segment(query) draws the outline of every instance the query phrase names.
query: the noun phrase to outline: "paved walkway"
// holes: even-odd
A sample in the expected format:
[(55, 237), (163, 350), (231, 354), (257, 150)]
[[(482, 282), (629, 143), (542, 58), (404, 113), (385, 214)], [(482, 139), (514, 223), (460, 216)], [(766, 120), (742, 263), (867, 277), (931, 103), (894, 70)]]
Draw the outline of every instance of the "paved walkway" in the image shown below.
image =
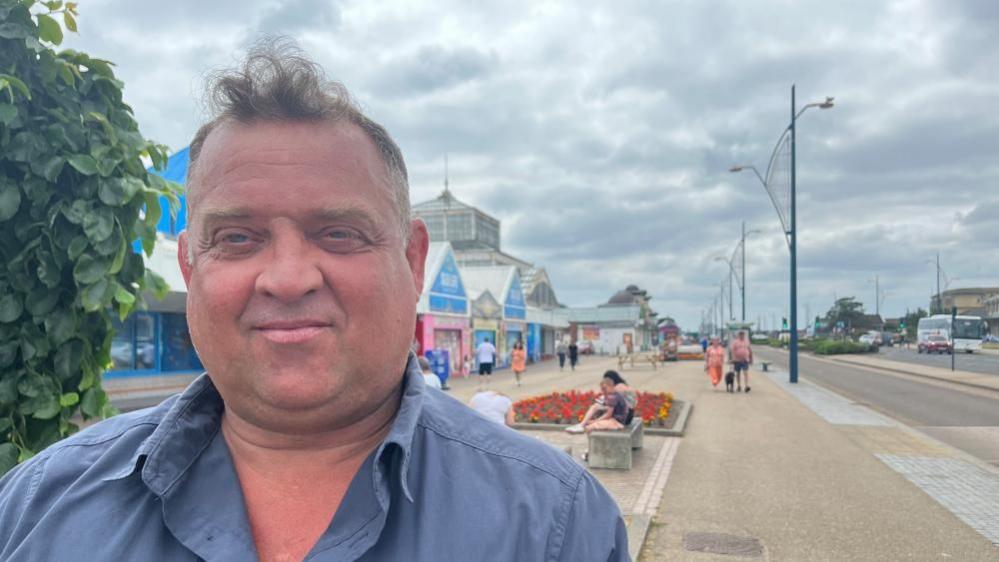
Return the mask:
[[(666, 372), (676, 395), (696, 404), (640, 561), (683, 560), (732, 560), (734, 556), (752, 556), (768, 560), (884, 560), (910, 559), (999, 560), (999, 551), (982, 533), (984, 522), (976, 528), (918, 486), (901, 468), (890, 465), (898, 458), (959, 458), (960, 452), (921, 437), (887, 418), (808, 383), (806, 372), (798, 386), (789, 385), (783, 373), (770, 378), (754, 372), (750, 394), (731, 394), (711, 389), (698, 363), (678, 363)], [(914, 476), (927, 467), (916, 464), (903, 468)]]

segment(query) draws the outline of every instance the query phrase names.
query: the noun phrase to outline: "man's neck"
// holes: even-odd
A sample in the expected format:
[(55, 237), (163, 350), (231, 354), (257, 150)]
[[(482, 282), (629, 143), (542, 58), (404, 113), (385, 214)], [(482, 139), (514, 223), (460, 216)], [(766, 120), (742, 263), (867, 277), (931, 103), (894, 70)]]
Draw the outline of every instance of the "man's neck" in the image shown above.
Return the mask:
[(228, 410), (223, 415), (222, 432), (230, 451), (243, 493), (245, 505), (258, 556), (261, 561), (302, 560), (328, 527), (345, 496), (351, 482), (364, 461), (388, 434), (399, 406), (402, 385), (374, 411), (345, 425), (318, 432), (314, 430), (290, 433), (256, 425)]
[(359, 464), (388, 434), (398, 409), (402, 390), (400, 386), (393, 394), (373, 411), (346, 424), (319, 431), (312, 428), (302, 432), (291, 432), (263, 427), (239, 416), (228, 408), (222, 416), (222, 432), (236, 464), (273, 477), (298, 476), (313, 470), (328, 470), (344, 463)]

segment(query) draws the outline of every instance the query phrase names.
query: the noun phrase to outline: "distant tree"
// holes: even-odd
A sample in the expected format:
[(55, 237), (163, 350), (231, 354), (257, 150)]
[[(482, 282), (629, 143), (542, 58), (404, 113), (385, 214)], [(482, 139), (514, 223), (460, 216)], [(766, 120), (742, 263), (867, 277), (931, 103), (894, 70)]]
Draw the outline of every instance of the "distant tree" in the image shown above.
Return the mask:
[(162, 168), (167, 149), (142, 138), (130, 107), (122, 101), (122, 82), (115, 77), (111, 63), (73, 50), (53, 51), (64, 39), (59, 17), (68, 31), (76, 31), (76, 3), (0, 0), (0, 474), (78, 428), (70, 420), (79, 411), (84, 419), (107, 416), (113, 412), (100, 383), (102, 373), (111, 365), (112, 313), (122, 319), (141, 302), (142, 289), (163, 290), (163, 280), (145, 269), (142, 256), (131, 249), (134, 240), (150, 255), (161, 210), (158, 198), (165, 195), (176, 203), (175, 186), (146, 171), (143, 158)]
[(864, 316), (864, 311), (863, 304), (857, 301), (855, 297), (843, 297), (836, 300), (834, 304), (826, 314), (825, 320), (831, 328), (837, 328), (841, 322), (844, 329), (850, 329), (852, 326), (861, 324)]

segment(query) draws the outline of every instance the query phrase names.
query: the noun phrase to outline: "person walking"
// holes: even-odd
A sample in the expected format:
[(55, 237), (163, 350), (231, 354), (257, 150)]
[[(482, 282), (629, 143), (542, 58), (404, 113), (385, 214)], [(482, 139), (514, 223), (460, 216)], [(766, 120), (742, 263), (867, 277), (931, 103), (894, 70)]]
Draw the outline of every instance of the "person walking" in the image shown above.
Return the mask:
[(708, 374), (712, 385), (717, 388), (722, 379), (722, 373), (725, 362), (725, 350), (722, 346), (718, 337), (712, 337), (710, 344), (705, 353), (705, 370)]
[(518, 341), (517, 340), (511, 353), (511, 361), (512, 369), (515, 375), (517, 387), (521, 386), (521, 375), (526, 369), (526, 364), (527, 356), (522, 342)]
[(556, 346), (556, 354), (558, 358), (559, 363), (560, 371), (563, 371), (566, 359), (567, 347), (563, 340), (559, 340)]
[(477, 347), (476, 352), (477, 359), (479, 364), (480, 386), (482, 385), (482, 377), (485, 377), (485, 385), (489, 384), (496, 356), (496, 347), (490, 342), (489, 338), (485, 338), (481, 344)]
[(745, 392), (750, 392), (749, 379), (749, 375), (748, 370), (753, 361), (753, 356), (751, 346), (744, 331), (740, 331), (729, 347), (730, 359), (734, 368), (736, 379), (736, 392), (741, 392), (743, 385), (742, 386), (743, 374), (745, 378)]
[(578, 361), (578, 348), (577, 344), (574, 339), (568, 347), (570, 366), (573, 372)]

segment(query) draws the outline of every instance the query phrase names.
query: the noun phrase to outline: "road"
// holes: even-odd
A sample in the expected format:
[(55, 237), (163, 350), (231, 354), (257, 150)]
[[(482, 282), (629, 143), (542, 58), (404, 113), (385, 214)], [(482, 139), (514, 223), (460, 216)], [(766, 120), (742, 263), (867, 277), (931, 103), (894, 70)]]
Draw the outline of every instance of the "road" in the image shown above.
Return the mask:
[[(947, 354), (918, 354), (914, 345), (911, 350), (895, 347), (882, 347), (877, 356), (889, 360), (913, 363), (950, 369), (951, 363), (951, 356)], [(956, 369), (965, 371), (988, 374), (999, 375), (999, 355), (978, 353), (971, 354), (959, 352), (955, 357)]]
[[(983, 460), (999, 467), (999, 393), (971, 391), (949, 386), (942, 386), (890, 373), (881, 373), (867, 369), (821, 360), (803, 354), (798, 357), (801, 378), (821, 385), (856, 402), (872, 408)], [(756, 348), (756, 355), (787, 369), (787, 353), (765, 348)]]

